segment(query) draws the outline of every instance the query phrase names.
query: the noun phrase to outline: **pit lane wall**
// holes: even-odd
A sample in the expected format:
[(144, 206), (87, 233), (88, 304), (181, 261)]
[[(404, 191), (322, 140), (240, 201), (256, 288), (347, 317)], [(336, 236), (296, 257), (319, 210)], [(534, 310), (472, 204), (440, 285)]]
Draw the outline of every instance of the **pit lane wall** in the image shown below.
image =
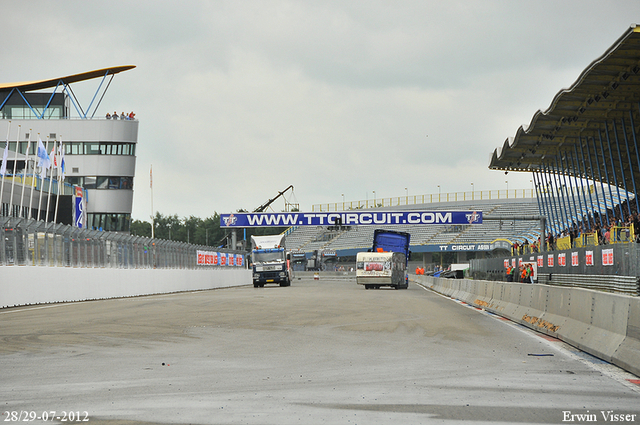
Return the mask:
[(411, 279), (439, 293), (502, 316), (535, 330), (554, 337), (626, 370), (640, 377), (640, 298), (579, 288), (567, 288), (536, 284), (528, 284), (462, 279), (449, 279), (413, 275)]
[(252, 283), (251, 271), (244, 268), (194, 269), (129, 269), (48, 267), (0, 266), (0, 308), (38, 304), (79, 301), (138, 296), (201, 290), (247, 285)]

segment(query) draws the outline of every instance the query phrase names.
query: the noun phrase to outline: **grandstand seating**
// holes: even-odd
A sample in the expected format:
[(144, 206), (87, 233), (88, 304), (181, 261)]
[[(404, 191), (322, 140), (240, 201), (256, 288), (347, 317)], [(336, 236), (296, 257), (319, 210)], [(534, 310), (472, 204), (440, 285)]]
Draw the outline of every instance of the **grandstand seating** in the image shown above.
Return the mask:
[[(403, 231), (411, 234), (411, 245), (431, 245), (455, 243), (466, 243), (491, 242), (499, 238), (504, 238), (513, 241), (536, 240), (540, 233), (539, 222), (519, 221), (503, 223), (496, 221), (486, 221), (480, 226), (476, 225), (462, 226), (454, 231), (448, 226), (420, 225), (389, 225), (383, 227), (390, 230)], [(325, 227), (307, 227), (301, 226), (292, 231), (287, 237), (286, 242), (288, 248), (309, 251), (325, 249), (337, 250), (370, 247), (376, 226), (356, 226), (333, 234), (331, 239), (319, 237), (327, 232)], [(427, 211), (448, 210), (481, 211), (486, 215), (514, 216), (530, 215), (535, 216), (539, 214), (537, 201), (534, 197), (528, 199), (500, 200), (500, 204), (495, 204), (496, 200), (476, 201), (466, 201), (393, 207), (394, 210), (420, 210)]]
[[(382, 226), (386, 229), (411, 233), (411, 246), (455, 244), (490, 243), (498, 239), (505, 239), (514, 242), (522, 243), (526, 240), (530, 243), (537, 241), (541, 233), (539, 221), (531, 220), (485, 220), (482, 225), (472, 225), (460, 226), (454, 229), (449, 226), (433, 225), (392, 225)], [(356, 226), (339, 231), (329, 230), (324, 226), (310, 227), (300, 226), (290, 231), (286, 238), (286, 244), (289, 249), (298, 249), (307, 252), (328, 249), (333, 250), (370, 248), (376, 226)], [(476, 200), (410, 205), (382, 208), (376, 210), (455, 211), (482, 211), (484, 216), (516, 217), (541, 215), (537, 198), (520, 198), (518, 199)], [(603, 212), (605, 204), (610, 208), (627, 198), (623, 195), (618, 197), (615, 191), (611, 194), (598, 190), (598, 198)], [(570, 227), (572, 223), (580, 221), (581, 217), (573, 216), (563, 220), (555, 226), (554, 232)], [(553, 200), (558, 203), (565, 202), (573, 204), (572, 196), (564, 199), (560, 197)], [(547, 231), (554, 228), (551, 218), (547, 218)], [(594, 191), (593, 202), (596, 212), (598, 208)], [(592, 211), (590, 204), (588, 210)]]

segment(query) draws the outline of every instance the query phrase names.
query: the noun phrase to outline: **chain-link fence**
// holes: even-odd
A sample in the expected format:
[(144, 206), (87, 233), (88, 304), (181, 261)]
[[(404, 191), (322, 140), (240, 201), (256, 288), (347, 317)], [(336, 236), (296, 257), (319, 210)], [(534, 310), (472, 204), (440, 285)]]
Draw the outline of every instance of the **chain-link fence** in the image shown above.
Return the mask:
[[(169, 268), (188, 269), (222, 267), (245, 267), (245, 252), (222, 249), (167, 240), (133, 236), (127, 234), (83, 229), (65, 225), (13, 217), (0, 217), (0, 265), (84, 267), (127, 268)], [(213, 255), (217, 256), (215, 261), (199, 261), (205, 252), (209, 258)], [(221, 261), (217, 261), (221, 257), (225, 258)]]

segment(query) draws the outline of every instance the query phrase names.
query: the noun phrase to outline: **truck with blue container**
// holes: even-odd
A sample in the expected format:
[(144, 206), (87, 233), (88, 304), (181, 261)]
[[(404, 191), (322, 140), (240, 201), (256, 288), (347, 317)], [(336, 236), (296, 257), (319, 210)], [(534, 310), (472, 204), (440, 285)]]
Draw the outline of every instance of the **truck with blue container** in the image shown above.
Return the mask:
[(356, 258), (356, 283), (364, 285), (365, 289), (378, 289), (383, 286), (388, 286), (397, 289), (408, 289), (408, 279), (407, 268), (410, 255), (410, 235), (404, 232), (376, 229), (374, 233), (373, 247), (367, 252), (358, 252)]
[(257, 288), (271, 283), (283, 286), (291, 286), (292, 273), (289, 255), (284, 245), (284, 235), (273, 235), (271, 236), (251, 236), (252, 248), (251, 256), (253, 285)]

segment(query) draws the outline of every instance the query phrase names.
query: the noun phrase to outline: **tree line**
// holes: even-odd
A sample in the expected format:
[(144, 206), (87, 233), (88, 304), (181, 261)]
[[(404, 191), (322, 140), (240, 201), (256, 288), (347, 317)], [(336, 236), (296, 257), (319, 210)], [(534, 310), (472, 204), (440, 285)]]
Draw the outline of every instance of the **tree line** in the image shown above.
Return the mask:
[[(154, 218), (155, 224), (155, 238), (184, 242), (200, 245), (215, 247), (231, 248), (231, 229), (220, 228), (220, 215), (216, 212), (210, 217), (204, 219), (193, 216), (180, 218), (176, 215), (164, 215), (157, 212)], [(236, 230), (238, 243), (244, 240), (250, 241), (250, 235), (268, 235), (281, 233), (287, 228), (282, 227), (278, 228), (252, 228)], [(151, 237), (151, 222), (132, 219), (130, 230), (131, 234), (135, 236)], [(244, 246), (249, 247), (249, 241)]]

